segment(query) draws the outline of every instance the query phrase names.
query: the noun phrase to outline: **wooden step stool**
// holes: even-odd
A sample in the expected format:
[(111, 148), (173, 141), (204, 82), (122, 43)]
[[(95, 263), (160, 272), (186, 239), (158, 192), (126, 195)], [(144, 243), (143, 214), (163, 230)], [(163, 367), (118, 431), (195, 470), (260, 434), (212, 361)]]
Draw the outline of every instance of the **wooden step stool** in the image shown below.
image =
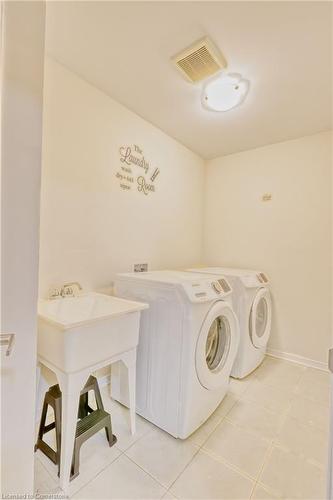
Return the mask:
[[(94, 376), (90, 376), (81, 393), (78, 411), (78, 417), (72, 463), (71, 474), (71, 480), (78, 476), (79, 472), (79, 466), (80, 448), (84, 442), (101, 429), (105, 428), (106, 434), (110, 447), (116, 443), (117, 439), (112, 433), (111, 419), (110, 414), (105, 411), (102, 400), (97, 380)], [(58, 384), (51, 387), (45, 395), (37, 442), (35, 446), (35, 451), (39, 449), (54, 463), (58, 466), (58, 477), (60, 472), (61, 438), (61, 392)], [(51, 448), (43, 439), (43, 435), (55, 428), (56, 438), (56, 451)], [(54, 413), (54, 421), (46, 426), (46, 421), (48, 406), (52, 406)], [(93, 410), (89, 405), (88, 396), (90, 391), (94, 392), (97, 410)]]

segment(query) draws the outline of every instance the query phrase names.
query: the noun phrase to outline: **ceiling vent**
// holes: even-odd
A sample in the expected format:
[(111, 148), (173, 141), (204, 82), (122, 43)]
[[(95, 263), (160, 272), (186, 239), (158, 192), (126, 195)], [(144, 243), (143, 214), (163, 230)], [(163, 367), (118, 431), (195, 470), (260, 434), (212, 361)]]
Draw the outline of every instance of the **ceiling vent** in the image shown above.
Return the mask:
[(226, 61), (221, 53), (211, 40), (206, 37), (196, 42), (189, 47), (182, 51), (172, 58), (172, 60), (188, 81), (195, 83), (205, 79), (217, 73), (227, 66)]

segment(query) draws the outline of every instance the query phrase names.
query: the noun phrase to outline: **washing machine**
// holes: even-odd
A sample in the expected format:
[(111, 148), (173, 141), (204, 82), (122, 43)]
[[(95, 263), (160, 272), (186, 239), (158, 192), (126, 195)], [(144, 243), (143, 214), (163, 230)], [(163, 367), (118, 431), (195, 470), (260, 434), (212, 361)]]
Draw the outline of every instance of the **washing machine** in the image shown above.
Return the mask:
[(259, 366), (264, 359), (271, 330), (272, 306), (269, 288), (269, 280), (266, 274), (259, 271), (218, 267), (212, 267), (206, 268), (189, 269), (190, 272), (199, 272), (202, 276), (203, 274), (214, 275), (221, 275), (226, 276), (232, 287), (233, 291), (233, 306), (239, 320), (240, 334), (240, 340), (239, 347), (235, 362), (230, 375), (235, 378), (244, 378)]
[[(228, 389), (231, 370), (235, 360), (239, 342), (239, 327), (237, 317), (233, 309), (231, 299), (232, 288), (227, 279), (220, 276), (194, 274), (182, 271), (159, 271), (118, 274), (115, 280), (115, 294), (120, 297), (142, 301), (149, 304), (149, 308), (141, 313), (141, 318), (137, 359), (136, 401), (137, 413), (175, 437), (185, 439), (197, 429), (214, 411), (223, 399)], [(122, 365), (118, 364), (117, 369), (112, 372), (112, 397), (124, 404), (127, 404), (126, 380)]]

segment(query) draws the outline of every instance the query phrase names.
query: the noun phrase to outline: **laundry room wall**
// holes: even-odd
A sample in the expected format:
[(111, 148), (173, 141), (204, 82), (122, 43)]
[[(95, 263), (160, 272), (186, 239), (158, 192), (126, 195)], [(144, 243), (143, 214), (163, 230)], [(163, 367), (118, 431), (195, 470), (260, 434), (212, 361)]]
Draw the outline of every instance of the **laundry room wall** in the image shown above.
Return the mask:
[[(205, 223), (204, 238), (203, 265), (221, 265), (264, 270), (270, 276), (274, 307), (273, 326), (269, 346), (272, 353), (302, 362), (324, 367), (327, 359), (327, 351), (331, 344), (331, 280), (332, 272), (331, 251), (332, 219), (331, 206), (332, 172), (331, 131), (318, 134), (214, 159), (207, 162)], [(263, 195), (271, 195), (271, 200), (263, 201)]]
[[(201, 158), (155, 127), (121, 105), (53, 60), (47, 58), (45, 66), (45, 86), (41, 212), (40, 263), (40, 295), (45, 296), (50, 286), (70, 281), (80, 281), (85, 288), (94, 289), (109, 286), (116, 272), (132, 271), (134, 263), (148, 263), (150, 268), (181, 268), (200, 262), (202, 246), (204, 163)], [(127, 147), (131, 147), (132, 155), (149, 163), (149, 171), (145, 173), (144, 164), (130, 165), (121, 161), (120, 147), (126, 160)], [(138, 191), (137, 177), (143, 177), (155, 188), (155, 192)], [(118, 176), (133, 177), (133, 182)], [(157, 174), (152, 182), (151, 177), (155, 170)], [(122, 168), (132, 169), (132, 174)]]

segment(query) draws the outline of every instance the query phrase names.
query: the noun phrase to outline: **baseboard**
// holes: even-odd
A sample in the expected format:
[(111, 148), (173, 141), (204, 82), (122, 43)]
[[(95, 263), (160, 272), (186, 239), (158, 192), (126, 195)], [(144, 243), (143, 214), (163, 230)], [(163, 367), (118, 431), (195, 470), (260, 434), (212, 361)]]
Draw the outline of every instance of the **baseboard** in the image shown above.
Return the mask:
[(281, 351), (269, 348), (267, 348), (267, 355), (277, 358), (296, 363), (308, 367), (314, 368), (325, 371), (328, 371), (328, 364), (324, 362), (314, 360), (296, 354), (288, 353)]

